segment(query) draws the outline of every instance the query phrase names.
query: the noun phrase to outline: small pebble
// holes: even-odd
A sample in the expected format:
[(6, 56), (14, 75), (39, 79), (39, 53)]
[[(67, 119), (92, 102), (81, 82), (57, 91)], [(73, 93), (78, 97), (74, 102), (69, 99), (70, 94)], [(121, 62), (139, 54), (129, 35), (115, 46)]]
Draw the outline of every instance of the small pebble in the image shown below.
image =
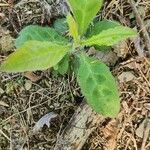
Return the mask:
[(25, 83), (25, 88), (26, 90), (30, 90), (32, 86), (32, 82), (29, 80), (28, 79)]

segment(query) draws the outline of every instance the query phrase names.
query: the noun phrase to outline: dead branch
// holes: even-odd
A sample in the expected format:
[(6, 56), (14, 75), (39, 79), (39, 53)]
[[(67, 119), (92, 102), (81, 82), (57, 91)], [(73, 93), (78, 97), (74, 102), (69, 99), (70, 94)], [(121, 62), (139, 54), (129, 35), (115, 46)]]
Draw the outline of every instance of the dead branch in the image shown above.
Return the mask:
[(80, 150), (86, 141), (89, 136), (92, 132), (97, 126), (97, 125), (105, 118), (100, 115), (97, 114), (91, 109), (92, 108), (83, 102), (79, 108), (77, 110), (71, 119), (68, 125), (60, 136), (58, 137), (57, 142), (55, 148), (55, 150)]

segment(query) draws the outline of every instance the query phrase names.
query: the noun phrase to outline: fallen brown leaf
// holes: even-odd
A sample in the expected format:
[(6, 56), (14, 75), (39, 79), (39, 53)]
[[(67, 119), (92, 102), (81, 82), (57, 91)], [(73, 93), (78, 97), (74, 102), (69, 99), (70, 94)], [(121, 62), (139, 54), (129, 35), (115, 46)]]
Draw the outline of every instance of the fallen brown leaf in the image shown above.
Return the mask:
[(128, 82), (136, 78), (133, 73), (128, 71), (129, 72), (124, 72), (120, 75), (118, 77), (119, 81), (122, 82)]
[(116, 52), (118, 57), (121, 57), (125, 58), (128, 53), (129, 49), (129, 47), (127, 43), (127, 41), (123, 41), (113, 46), (114, 50), (114, 52)]
[(25, 72), (23, 75), (27, 78), (33, 82), (35, 82), (39, 81), (42, 77), (42, 75), (40, 76), (37, 75), (32, 72)]

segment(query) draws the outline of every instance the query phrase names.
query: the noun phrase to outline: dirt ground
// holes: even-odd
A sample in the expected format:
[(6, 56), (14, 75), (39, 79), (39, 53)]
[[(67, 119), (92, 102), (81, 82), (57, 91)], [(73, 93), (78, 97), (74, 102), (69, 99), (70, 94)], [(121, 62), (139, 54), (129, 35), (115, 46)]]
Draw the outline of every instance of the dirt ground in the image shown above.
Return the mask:
[[(121, 110), (116, 119), (106, 118), (101, 122), (87, 140), (82, 149), (87, 150), (150, 150), (150, 59), (149, 46), (150, 42), (149, 38), (150, 30), (150, 0), (138, 0), (135, 5), (133, 0), (126, 1), (124, 0), (105, 0), (103, 8), (97, 16), (100, 20), (105, 18), (118, 21), (122, 24), (138, 30), (139, 36), (135, 39), (131, 39), (113, 46), (113, 50), (117, 57), (116, 63), (111, 66), (112, 71), (118, 82), (121, 100)], [(0, 150), (53, 150), (57, 141), (57, 137), (63, 130), (82, 101), (83, 97), (80, 92), (80, 89), (75, 81), (75, 76), (72, 74), (60, 76), (50, 69), (42, 72), (29, 72), (22, 74), (12, 74), (0, 73)], [(51, 26), (56, 18), (61, 18), (68, 12), (68, 8), (66, 5), (64, 0), (10, 0), (0, 0), (0, 63), (15, 49), (13, 43), (19, 32), (22, 28), (30, 24), (38, 24), (42, 26), (46, 25)], [(52, 119), (50, 127), (44, 126), (39, 132), (33, 132), (34, 125), (40, 118), (51, 111), (58, 114), (56, 118)]]

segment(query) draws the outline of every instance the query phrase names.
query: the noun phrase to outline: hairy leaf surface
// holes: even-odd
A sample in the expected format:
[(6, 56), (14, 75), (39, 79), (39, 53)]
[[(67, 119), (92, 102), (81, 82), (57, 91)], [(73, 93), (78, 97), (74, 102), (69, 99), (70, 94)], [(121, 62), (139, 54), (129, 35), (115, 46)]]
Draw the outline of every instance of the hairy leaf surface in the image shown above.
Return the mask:
[(58, 19), (54, 22), (54, 26), (53, 24), (55, 30), (60, 34), (64, 35), (68, 30), (69, 29), (68, 26), (66, 19), (67, 18), (60, 18), (62, 19)]
[(74, 15), (76, 21), (78, 25), (79, 30), (79, 34), (82, 35), (85, 33), (88, 27), (88, 26), (99, 10), (101, 8), (103, 0), (68, 0), (69, 4)]
[(70, 48), (69, 44), (68, 46), (60, 45), (48, 42), (30, 41), (28, 42), (27, 42), (20, 48), (15, 52), (8, 56), (8, 57), (5, 62), (1, 65), (0, 70), (6, 72), (20, 72), (29, 71), (44, 70), (56, 65), (64, 56), (70, 49)]
[(121, 26), (116, 26), (116, 27), (105, 30), (104, 30), (98, 34), (93, 36), (92, 37), (87, 39), (87, 40), (82, 41), (82, 45), (90, 46), (94, 45), (103, 46), (111, 46), (117, 43), (118, 42), (130, 37), (134, 37), (136, 34), (137, 33), (133, 30), (127, 27)]
[(87, 37), (92, 37), (93, 35), (97, 35), (98, 34), (104, 30), (105, 30), (117, 27), (118, 26), (119, 26), (121, 25), (117, 22), (109, 20), (101, 20), (103, 21), (99, 21), (94, 24), (91, 28), (90, 31), (88, 31)]
[[(104, 30), (110, 29), (121, 25), (117, 22), (115, 21), (105, 20), (101, 20), (103, 21), (99, 21), (95, 23), (94, 24), (94, 25), (89, 28), (87, 33), (86, 34), (87, 39), (88, 38), (94, 36), (92, 35), (97, 35), (98, 34)], [(97, 50), (104, 51), (110, 50), (112, 48), (109, 46), (100, 46), (94, 45)]]
[(115, 117), (119, 111), (119, 96), (116, 83), (114, 78), (106, 65), (98, 60), (88, 57), (84, 54), (83, 53), (80, 57), (80, 64), (77, 77), (80, 86), (83, 94), (87, 100), (88, 104), (98, 113), (100, 113), (105, 116), (108, 117)]
[(17, 38), (15, 42), (15, 46), (18, 48), (24, 44), (25, 42), (33, 40), (38, 41), (46, 41), (65, 44), (68, 43), (68, 40), (60, 35), (60, 34), (55, 31), (55, 29), (48, 27), (43, 27), (36, 25), (31, 25), (26, 27), (25, 27), (20, 33), (18, 38)]
[(61, 61), (56, 65), (54, 69), (56, 70), (62, 75), (66, 74), (69, 68), (69, 55), (65, 55)]

